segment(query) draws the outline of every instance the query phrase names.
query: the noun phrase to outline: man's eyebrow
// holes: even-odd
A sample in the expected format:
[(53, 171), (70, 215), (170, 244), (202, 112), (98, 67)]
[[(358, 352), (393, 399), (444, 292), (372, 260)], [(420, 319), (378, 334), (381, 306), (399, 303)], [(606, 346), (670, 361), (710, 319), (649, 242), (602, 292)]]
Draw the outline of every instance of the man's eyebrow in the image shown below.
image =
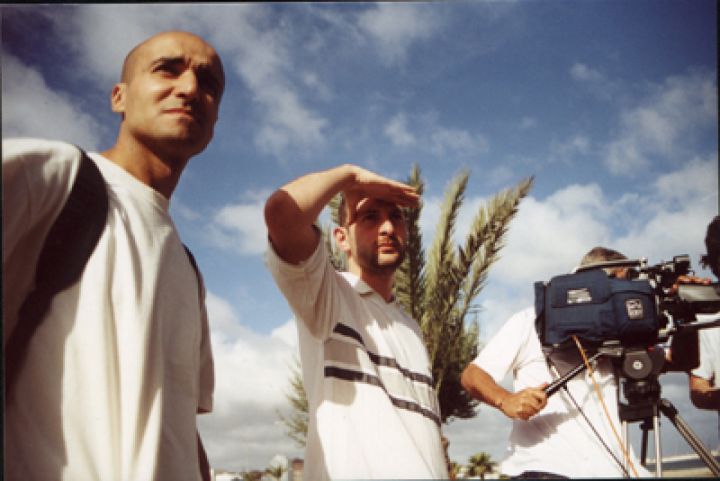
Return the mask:
[[(204, 63), (197, 66), (198, 71), (209, 74), (213, 80), (221, 88), (224, 84), (224, 76), (221, 71), (217, 72), (212, 63), (208, 62), (209, 63)], [(185, 65), (187, 62), (184, 56), (179, 55), (177, 56), (163, 56), (157, 58), (150, 63), (151, 68), (161, 64), (181, 65)]]
[(151, 67), (161, 64), (185, 64), (185, 59), (181, 56), (163, 56), (155, 59), (150, 63)]

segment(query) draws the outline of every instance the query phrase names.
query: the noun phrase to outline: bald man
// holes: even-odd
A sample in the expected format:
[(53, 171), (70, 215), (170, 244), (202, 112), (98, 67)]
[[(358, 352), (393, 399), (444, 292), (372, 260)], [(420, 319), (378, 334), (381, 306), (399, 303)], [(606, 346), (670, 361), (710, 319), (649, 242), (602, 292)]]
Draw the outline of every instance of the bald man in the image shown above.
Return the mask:
[[(126, 57), (120, 81), (112, 90), (111, 107), (122, 119), (115, 145), (101, 153), (89, 153), (106, 183), (109, 202), (106, 224), (78, 282), (54, 296), (45, 317), (24, 348), (22, 364), (6, 366), (18, 375), (7, 394), (5, 410), (5, 479), (30, 480), (106, 481), (197, 480), (210, 474), (196, 427), (196, 413), (211, 411), (214, 374), (202, 283), (183, 246), (169, 213), (169, 200), (189, 159), (204, 150), (211, 140), (224, 86), (223, 66), (215, 50), (201, 38), (186, 32), (163, 32), (141, 43)], [(6, 352), (21, 321), (18, 310), (35, 283), (35, 265), (48, 232), (67, 199), (81, 163), (79, 150), (65, 143), (33, 139), (3, 140), (3, 346)]]

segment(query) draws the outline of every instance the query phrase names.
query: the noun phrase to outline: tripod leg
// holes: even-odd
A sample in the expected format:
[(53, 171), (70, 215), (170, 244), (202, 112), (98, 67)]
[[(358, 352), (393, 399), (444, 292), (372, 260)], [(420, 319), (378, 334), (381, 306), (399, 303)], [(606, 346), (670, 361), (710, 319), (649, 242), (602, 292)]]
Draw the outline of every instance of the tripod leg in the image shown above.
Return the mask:
[[(627, 420), (622, 420), (622, 442), (623, 446), (627, 446), (629, 437), (628, 434), (628, 426), (629, 424)], [(623, 465), (622, 467), (625, 473), (630, 473), (629, 472), (629, 461), (627, 457), (623, 457)], [(627, 478), (630, 475), (626, 474)]]
[(641, 456), (640, 460), (642, 465), (645, 466), (647, 465), (647, 454), (648, 436), (648, 432), (650, 428), (646, 419), (640, 425), (642, 432)]
[(695, 451), (712, 472), (714, 476), (720, 477), (720, 463), (715, 459), (707, 448), (703, 444), (687, 423), (682, 419), (674, 405), (666, 399), (660, 399), (658, 402), (658, 407), (663, 414), (671, 421), (678, 431)]
[(660, 432), (659, 416), (660, 416), (656, 409), (653, 418), (653, 423), (654, 437), (656, 456), (656, 475), (659, 479), (663, 476), (662, 463), (662, 454)]

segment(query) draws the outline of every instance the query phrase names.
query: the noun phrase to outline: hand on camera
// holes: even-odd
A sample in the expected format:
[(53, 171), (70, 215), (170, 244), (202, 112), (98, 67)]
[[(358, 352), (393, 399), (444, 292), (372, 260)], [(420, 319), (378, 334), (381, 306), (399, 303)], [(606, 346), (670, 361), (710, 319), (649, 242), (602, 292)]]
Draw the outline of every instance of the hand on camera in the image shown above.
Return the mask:
[(702, 278), (695, 276), (684, 275), (680, 275), (672, 286), (670, 290), (670, 294), (674, 294), (678, 292), (680, 284), (697, 284), (708, 285), (712, 283), (711, 279), (707, 278)]

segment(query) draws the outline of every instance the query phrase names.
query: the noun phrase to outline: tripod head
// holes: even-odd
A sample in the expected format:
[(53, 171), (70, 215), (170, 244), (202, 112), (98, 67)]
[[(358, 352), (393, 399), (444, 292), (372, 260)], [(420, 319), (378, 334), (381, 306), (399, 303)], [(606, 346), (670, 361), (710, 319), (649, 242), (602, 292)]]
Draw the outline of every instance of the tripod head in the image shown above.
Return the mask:
[[(596, 348), (588, 360), (588, 364), (602, 357), (610, 358), (625, 385), (629, 384), (633, 386), (629, 388), (630, 396), (635, 399), (645, 390), (644, 386), (651, 383), (659, 385), (657, 378), (663, 368), (665, 361), (664, 351), (661, 346), (655, 346), (651, 348), (628, 348), (618, 344), (610, 344)], [(582, 362), (547, 386), (544, 390), (547, 396), (552, 395), (578, 374), (587, 369), (586, 362)]]

